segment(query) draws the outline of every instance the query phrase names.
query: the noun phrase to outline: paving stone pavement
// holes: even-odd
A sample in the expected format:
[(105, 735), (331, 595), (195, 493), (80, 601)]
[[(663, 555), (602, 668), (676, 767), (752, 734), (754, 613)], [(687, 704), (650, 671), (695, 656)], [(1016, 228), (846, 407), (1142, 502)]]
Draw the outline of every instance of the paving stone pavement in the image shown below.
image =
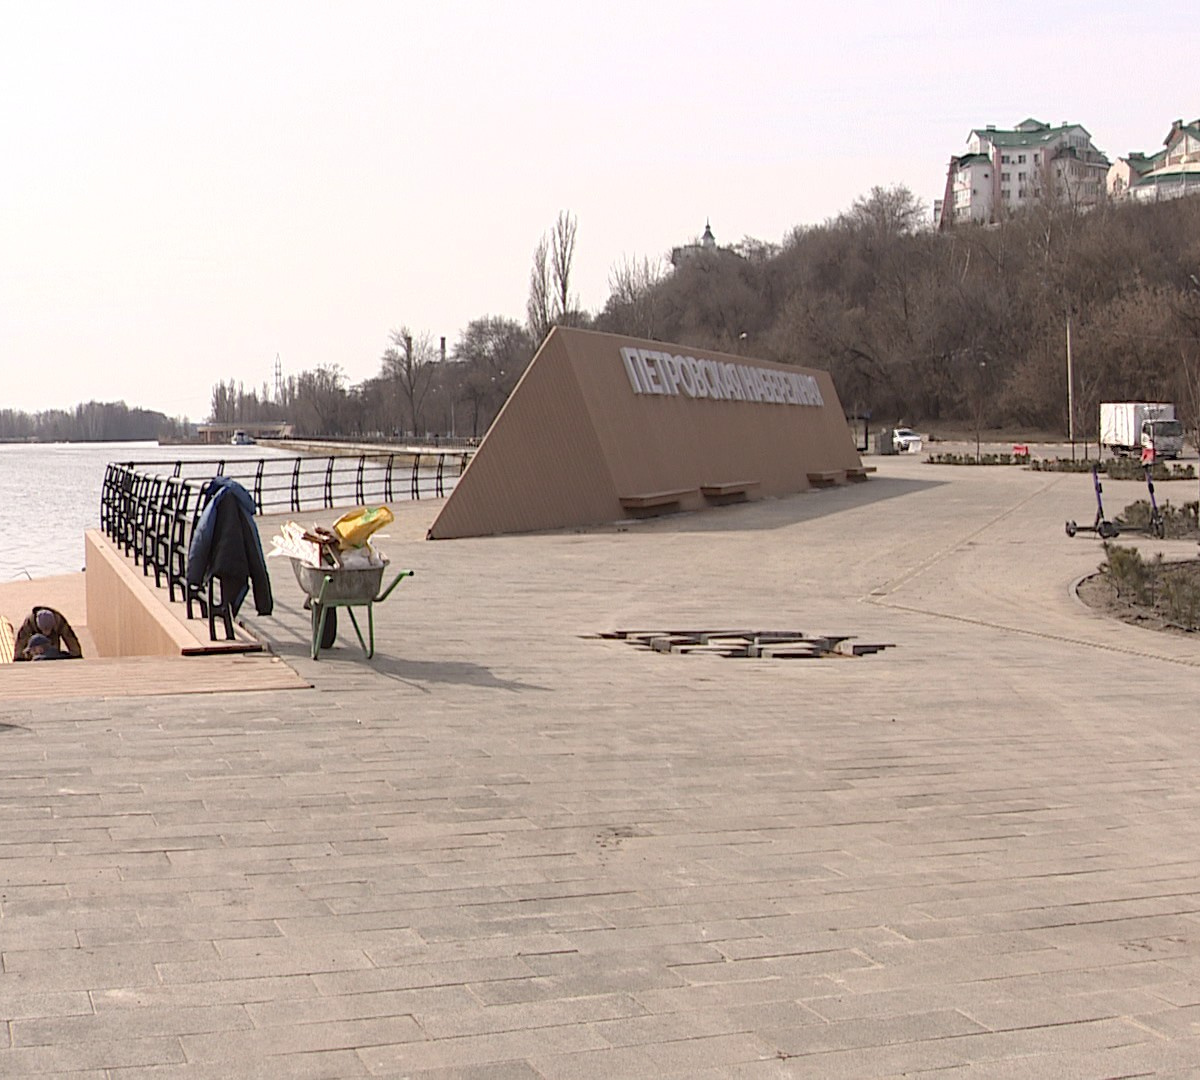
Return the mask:
[[(304, 690), (0, 704), (0, 1076), (89, 1078), (390, 1077), (572, 1080), (587, 1077), (1179, 1077), (1200, 1075), (1200, 742), (1195, 735), (1200, 653), (1196, 640), (1125, 627), (1084, 609), (1070, 587), (1102, 558), (1095, 539), (1063, 535), (1064, 518), (1090, 519), (1090, 478), (884, 459), (869, 484), (584, 532), (443, 542), (421, 541), (436, 506), (403, 504), (384, 550), (417, 574), (376, 609), (378, 654), (367, 662), (343, 618), (339, 646), (311, 662), (303, 599), (285, 563), (273, 567), (277, 614), (252, 624), (315, 689)], [(784, 661), (659, 655), (591, 636), (608, 630), (658, 629), (798, 629), (896, 645), (871, 657)], [(1137, 485), (1105, 484), (1114, 511), (1138, 497)], [(1162, 483), (1158, 497), (1182, 503), (1195, 495)], [(1166, 542), (1171, 556), (1193, 556), (1194, 545)]]

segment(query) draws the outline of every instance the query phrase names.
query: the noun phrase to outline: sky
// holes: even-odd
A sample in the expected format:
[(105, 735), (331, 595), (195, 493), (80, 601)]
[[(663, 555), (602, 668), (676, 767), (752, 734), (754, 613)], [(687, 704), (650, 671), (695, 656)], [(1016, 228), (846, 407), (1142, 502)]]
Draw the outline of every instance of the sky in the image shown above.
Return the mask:
[(604, 307), (612, 268), (629, 259), (659, 259), (711, 226), (720, 245), (748, 237), (779, 243), (797, 226), (826, 221), (876, 185), (904, 184), (930, 205), (943, 194), (947, 164), (976, 126), (1010, 127), (1027, 117), (1083, 124), (1109, 158), (1159, 148), (1173, 120), (1200, 117), (1200, 94), (1188, 56), (1197, 42), (1191, 0), (1009, 2), (984, 6), (908, 0), (811, 3), (806, 0), (647, 0), (591, 4), (383, 0), (191, 2), (0, 0), (0, 407), (33, 411), (113, 400), (197, 421), (207, 418), (214, 382), (232, 379), (254, 389), (273, 382), (277, 357), (284, 376), (337, 364), (351, 385), (377, 374), (391, 331), (404, 326), (452, 348), (469, 321), (492, 314), (524, 321), (532, 251), (563, 210), (578, 221), (573, 283), (585, 311)]

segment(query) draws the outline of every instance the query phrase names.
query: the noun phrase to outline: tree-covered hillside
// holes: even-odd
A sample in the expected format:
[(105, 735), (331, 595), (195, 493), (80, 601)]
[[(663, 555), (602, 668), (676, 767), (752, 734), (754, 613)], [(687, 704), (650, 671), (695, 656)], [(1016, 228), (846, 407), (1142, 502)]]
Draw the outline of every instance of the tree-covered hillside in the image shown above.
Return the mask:
[(689, 246), (671, 268), (665, 259), (631, 259), (611, 269), (609, 299), (598, 314), (577, 310), (571, 281), (576, 221), (565, 212), (534, 250), (527, 326), (505, 317), (482, 316), (467, 327), (442, 359), (429, 335), (394, 329), (382, 351), (378, 376), (351, 387), (336, 367), (290, 376), (278, 395), (249, 393), (232, 381), (214, 386), (213, 419), (229, 421), (288, 418), (299, 434), (428, 433), (482, 436), (550, 326), (561, 323), (830, 370), (846, 412), (888, 422), (1031, 428), (1068, 433), (1067, 363), (1069, 326), (1077, 433), (1094, 431), (1101, 400), (1173, 400), (1189, 427), (1200, 425), (1200, 197), (1152, 205), (1105, 206), (1087, 213), (1062, 205), (1039, 205), (994, 227), (966, 227), (942, 233), (931, 230), (925, 208), (906, 188), (875, 189), (832, 221), (796, 228), (780, 246), (748, 238), (731, 247)]
[(1067, 328), (1070, 323), (1077, 431), (1092, 428), (1099, 400), (1175, 400), (1192, 427), (1200, 416), (1200, 198), (1153, 205), (1107, 206), (1085, 214), (1064, 206), (1043, 205), (992, 228), (970, 227), (939, 234), (925, 226), (923, 209), (906, 189), (876, 189), (831, 222), (796, 229), (779, 248), (744, 241), (738, 248), (697, 253), (642, 288), (616, 289), (595, 327), (829, 369), (847, 410), (914, 422), (972, 421), (985, 412), (988, 427), (1009, 423), (1067, 432)]

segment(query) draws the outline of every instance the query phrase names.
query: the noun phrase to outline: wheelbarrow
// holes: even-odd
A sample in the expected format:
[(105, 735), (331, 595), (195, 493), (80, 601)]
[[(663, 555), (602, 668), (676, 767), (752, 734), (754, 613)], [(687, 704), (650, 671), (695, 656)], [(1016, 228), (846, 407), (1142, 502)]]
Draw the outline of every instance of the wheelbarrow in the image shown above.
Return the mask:
[[(321, 647), (330, 648), (336, 636), (336, 608), (343, 607), (347, 609), (358, 640), (368, 660), (374, 653), (374, 632), (373, 605), (385, 601), (402, 579), (414, 575), (412, 570), (401, 571), (384, 591), (379, 592), (386, 566), (359, 568), (315, 567), (291, 557), (292, 568), (298, 582), (310, 600), (312, 627), (311, 658), (317, 661)], [(355, 606), (367, 608), (368, 636), (365, 641), (354, 613)], [(334, 632), (329, 635), (327, 625), (332, 617)]]

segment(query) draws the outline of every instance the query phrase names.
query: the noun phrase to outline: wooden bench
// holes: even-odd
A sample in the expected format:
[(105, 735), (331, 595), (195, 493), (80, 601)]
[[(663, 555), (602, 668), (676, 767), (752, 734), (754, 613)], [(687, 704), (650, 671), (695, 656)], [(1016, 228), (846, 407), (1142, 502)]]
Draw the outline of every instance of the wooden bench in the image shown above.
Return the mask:
[(683, 497), (696, 493), (694, 489), (689, 488), (628, 495), (619, 497), (620, 506), (627, 510), (652, 510), (677, 505)]
[(821, 487), (835, 485), (841, 477), (841, 470), (827, 470), (807, 473), (808, 481), (814, 486)]
[(759, 480), (749, 481), (730, 481), (701, 485), (700, 492), (707, 499), (711, 501), (732, 501), (746, 499), (751, 489), (759, 486)]
[(862, 466), (846, 469), (846, 479), (850, 481), (865, 481), (869, 475), (877, 471), (877, 466)]

